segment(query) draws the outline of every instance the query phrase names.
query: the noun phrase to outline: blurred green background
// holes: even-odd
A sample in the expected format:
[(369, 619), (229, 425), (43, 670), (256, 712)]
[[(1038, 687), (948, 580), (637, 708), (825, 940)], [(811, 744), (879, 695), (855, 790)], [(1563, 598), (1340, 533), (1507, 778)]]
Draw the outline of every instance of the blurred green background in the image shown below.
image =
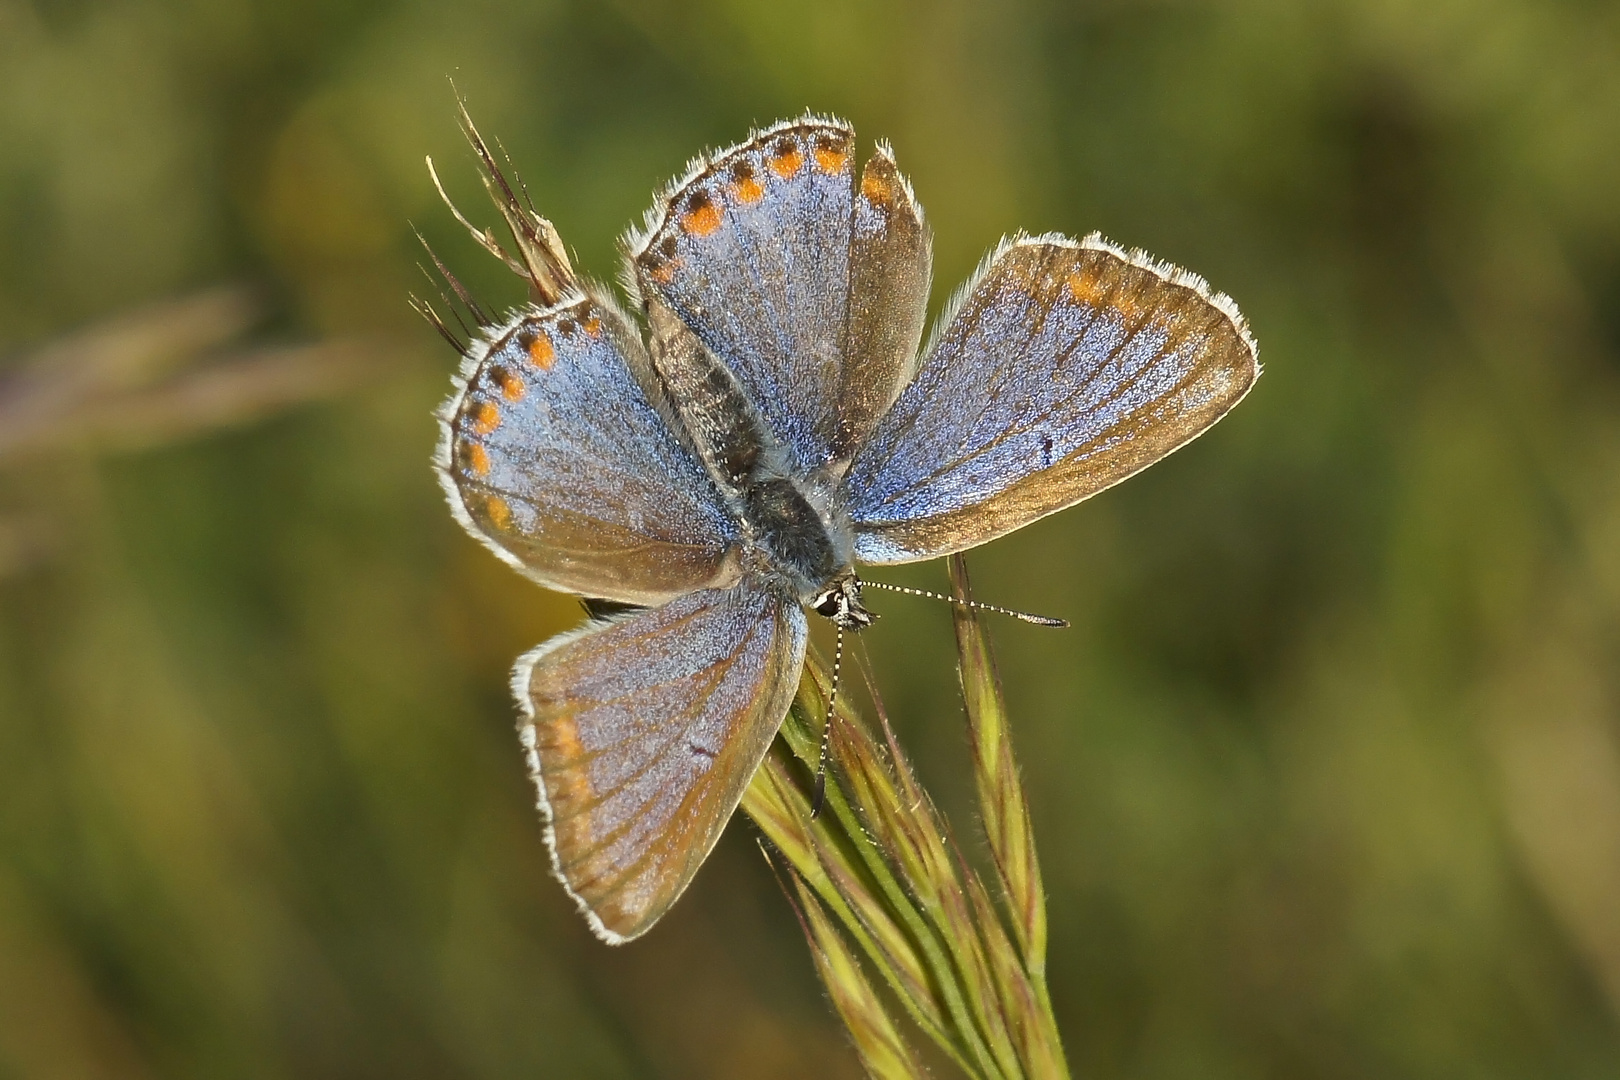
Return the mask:
[[(893, 142), (936, 231), (936, 307), (1004, 231), (1096, 230), (1201, 272), (1248, 313), (1267, 369), (1254, 394), (1210, 435), (1126, 485), (973, 554), (980, 596), (1073, 619), (1068, 633), (994, 626), (1051, 896), (1053, 996), (1078, 1074), (1089, 1077), (1612, 1077), (1620, 1075), (1620, 6), (1575, 0), (889, 3), (203, 0), (0, 0), (0, 1077), (817, 1077), (857, 1075), (748, 822), (737, 822), (677, 909), (648, 938), (617, 951), (596, 943), (548, 874), (505, 685), (514, 655), (577, 621), (576, 604), (523, 582), (454, 526), (426, 465), (454, 357), (405, 305), (421, 281), (412, 223), (496, 306), (519, 300), (519, 283), (458, 233), (421, 164), (430, 153), (465, 210), (492, 222), (454, 118), (451, 75), (591, 275), (613, 277), (616, 238), (691, 154), (812, 106)], [(947, 609), (902, 597), (877, 597), (884, 619), (866, 639), (880, 690), (925, 779), (967, 836), (970, 791)], [(937, 589), (942, 566), (886, 575)]]

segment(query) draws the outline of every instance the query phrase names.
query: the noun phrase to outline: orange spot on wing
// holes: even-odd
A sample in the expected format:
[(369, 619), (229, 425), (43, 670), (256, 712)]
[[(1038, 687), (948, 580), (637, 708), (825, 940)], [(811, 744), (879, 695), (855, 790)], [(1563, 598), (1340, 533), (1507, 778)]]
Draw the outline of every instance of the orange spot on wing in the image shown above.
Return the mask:
[(510, 506), (501, 498), (493, 495), (488, 497), (485, 508), (490, 521), (497, 529), (506, 530), (510, 525), (512, 516)]
[(529, 357), (534, 364), (543, 370), (549, 370), (555, 362), (555, 351), (549, 339), (543, 334), (537, 333), (531, 341), (528, 348)]
[(566, 712), (560, 711), (549, 717), (543, 731), (544, 738), (539, 741), (539, 749), (542, 755), (542, 766), (549, 780), (567, 778), (579, 795), (588, 795), (589, 789), (585, 775), (577, 767), (584, 759), (586, 752), (578, 733), (574, 714), (572, 710)]
[(1112, 288), (1102, 277), (1075, 271), (1068, 276), (1067, 283), (1070, 294), (1075, 301), (1097, 309), (1110, 309), (1116, 312), (1126, 324), (1139, 322), (1144, 313), (1141, 304), (1124, 289)]
[(817, 168), (824, 173), (835, 175), (842, 172), (847, 165), (849, 156), (847, 149), (834, 146), (822, 146), (818, 145), (814, 152)]
[(673, 280), (677, 267), (677, 260), (669, 260), (653, 266), (648, 272), (654, 281), (660, 284), (668, 284)]
[[(526, 386), (522, 379), (512, 372), (502, 369), (496, 373), (495, 378), (505, 399), (510, 402), (517, 402), (522, 400), (526, 393)], [(550, 366), (549, 361), (545, 366)]]
[(492, 402), (485, 402), (481, 403), (471, 410), (470, 417), (473, 430), (480, 435), (490, 435), (498, 426), (501, 419), (499, 408)]
[(770, 168), (782, 179), (788, 179), (798, 173), (803, 164), (804, 158), (802, 152), (791, 141), (783, 141), (776, 146), (768, 162)]
[(568, 705), (566, 693), (551, 685), (531, 686), (541, 719), (534, 727), (536, 748), (548, 800), (557, 819), (556, 839), (559, 851), (565, 860), (577, 853), (589, 849), (594, 831), (591, 810), (594, 799), (587, 766), (587, 752), (578, 733), (577, 710)]
[(863, 176), (861, 187), (863, 196), (870, 202), (876, 205), (887, 205), (893, 201), (894, 195), (894, 188), (888, 177), (872, 169), (868, 169)]
[(599, 318), (592, 316), (583, 324), (583, 329), (587, 335), (593, 338), (600, 337), (602, 326)]
[(722, 221), (720, 210), (713, 201), (700, 193), (694, 199), (680, 219), (681, 228), (688, 233), (699, 237), (708, 236), (720, 228)]
[(1105, 301), (1106, 293), (1099, 278), (1079, 272), (1068, 275), (1067, 284), (1072, 298), (1077, 302), (1093, 306), (1099, 306)]
[(740, 204), (749, 205), (758, 201), (763, 197), (764, 189), (757, 179), (753, 165), (748, 160), (738, 160), (732, 165), (730, 170), (732, 181), (728, 189), (733, 198)]
[(481, 445), (474, 443), (467, 445), (465, 453), (468, 466), (473, 473), (481, 477), (489, 475), (491, 463), (487, 450)]

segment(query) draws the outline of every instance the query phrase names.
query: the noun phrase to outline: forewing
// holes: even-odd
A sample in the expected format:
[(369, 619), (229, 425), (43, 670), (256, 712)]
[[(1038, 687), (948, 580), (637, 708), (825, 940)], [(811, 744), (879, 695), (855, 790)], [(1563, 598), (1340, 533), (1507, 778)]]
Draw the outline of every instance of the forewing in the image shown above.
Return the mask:
[(522, 658), (514, 674), (514, 690), (527, 716), (521, 732), (547, 829), (555, 871), (600, 937), (615, 944), (644, 933), (682, 893), (722, 832), (786, 714), (799, 682), (807, 631), (803, 610), (751, 576), (733, 588), (695, 592), (667, 605), (560, 637)]
[(475, 345), (457, 380), (457, 391), (439, 413), (443, 433), (435, 464), (457, 519), (506, 561), (540, 582), (561, 590), (635, 604), (659, 604), (688, 591), (736, 580), (738, 529), (692, 450), (677, 437), (668, 417), (651, 403), (644, 385), (648, 362), (639, 336), (622, 313), (598, 295), (574, 292), (553, 308), (527, 309)]
[(913, 373), (924, 324), (931, 272), (931, 243), (920, 209), (887, 144), (881, 144), (865, 166), (853, 211), (849, 308), (840, 386), (835, 396), (838, 421), (829, 456), (833, 462), (846, 463), (865, 441)]
[(635, 285), (644, 296), (656, 295), (733, 371), (798, 470), (809, 471), (846, 458), (898, 391), (915, 353), (928, 286), (928, 243), (921, 216), (887, 149), (874, 157), (855, 190), (852, 129), (838, 121), (806, 118), (772, 127), (738, 146), (697, 162), (650, 211), (646, 230), (628, 241)]
[(1234, 304), (1195, 276), (1091, 237), (1080, 242), (1050, 236), (1012, 240), (995, 253), (969, 287), (910, 382), (857, 456), (845, 481), (850, 512), (857, 529), (856, 557), (871, 564), (923, 560), (976, 546), (1096, 493), (1151, 464), (1203, 432), (1243, 397), (1259, 373), (1255, 347)]

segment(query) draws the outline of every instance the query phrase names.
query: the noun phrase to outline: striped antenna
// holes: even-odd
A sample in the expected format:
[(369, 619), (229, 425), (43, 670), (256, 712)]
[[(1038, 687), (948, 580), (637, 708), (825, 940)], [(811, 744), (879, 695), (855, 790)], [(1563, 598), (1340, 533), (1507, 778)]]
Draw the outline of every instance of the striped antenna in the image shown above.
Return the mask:
[(811, 819), (818, 817), (825, 800), (826, 775), (829, 761), (831, 732), (835, 714), (834, 710), (838, 693), (844, 638), (843, 626), (839, 625), (836, 632), (835, 656), (831, 676), (831, 684), (819, 752), (811, 810)]
[(1064, 628), (1070, 625), (1067, 620), (1043, 616), (970, 600), (963, 600), (935, 592), (862, 579), (861, 587), (941, 600), (957, 606), (962, 606), (1007, 615), (1034, 625), (1059, 628)]

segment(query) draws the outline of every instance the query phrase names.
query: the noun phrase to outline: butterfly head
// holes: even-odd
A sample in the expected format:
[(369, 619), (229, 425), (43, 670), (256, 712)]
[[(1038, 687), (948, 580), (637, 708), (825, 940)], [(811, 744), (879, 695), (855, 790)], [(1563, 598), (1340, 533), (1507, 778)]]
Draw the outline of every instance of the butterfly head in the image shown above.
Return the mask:
[(852, 571), (831, 581), (811, 599), (810, 606), (818, 613), (828, 618), (842, 629), (857, 632), (871, 625), (877, 615), (864, 608), (860, 600), (861, 582)]

